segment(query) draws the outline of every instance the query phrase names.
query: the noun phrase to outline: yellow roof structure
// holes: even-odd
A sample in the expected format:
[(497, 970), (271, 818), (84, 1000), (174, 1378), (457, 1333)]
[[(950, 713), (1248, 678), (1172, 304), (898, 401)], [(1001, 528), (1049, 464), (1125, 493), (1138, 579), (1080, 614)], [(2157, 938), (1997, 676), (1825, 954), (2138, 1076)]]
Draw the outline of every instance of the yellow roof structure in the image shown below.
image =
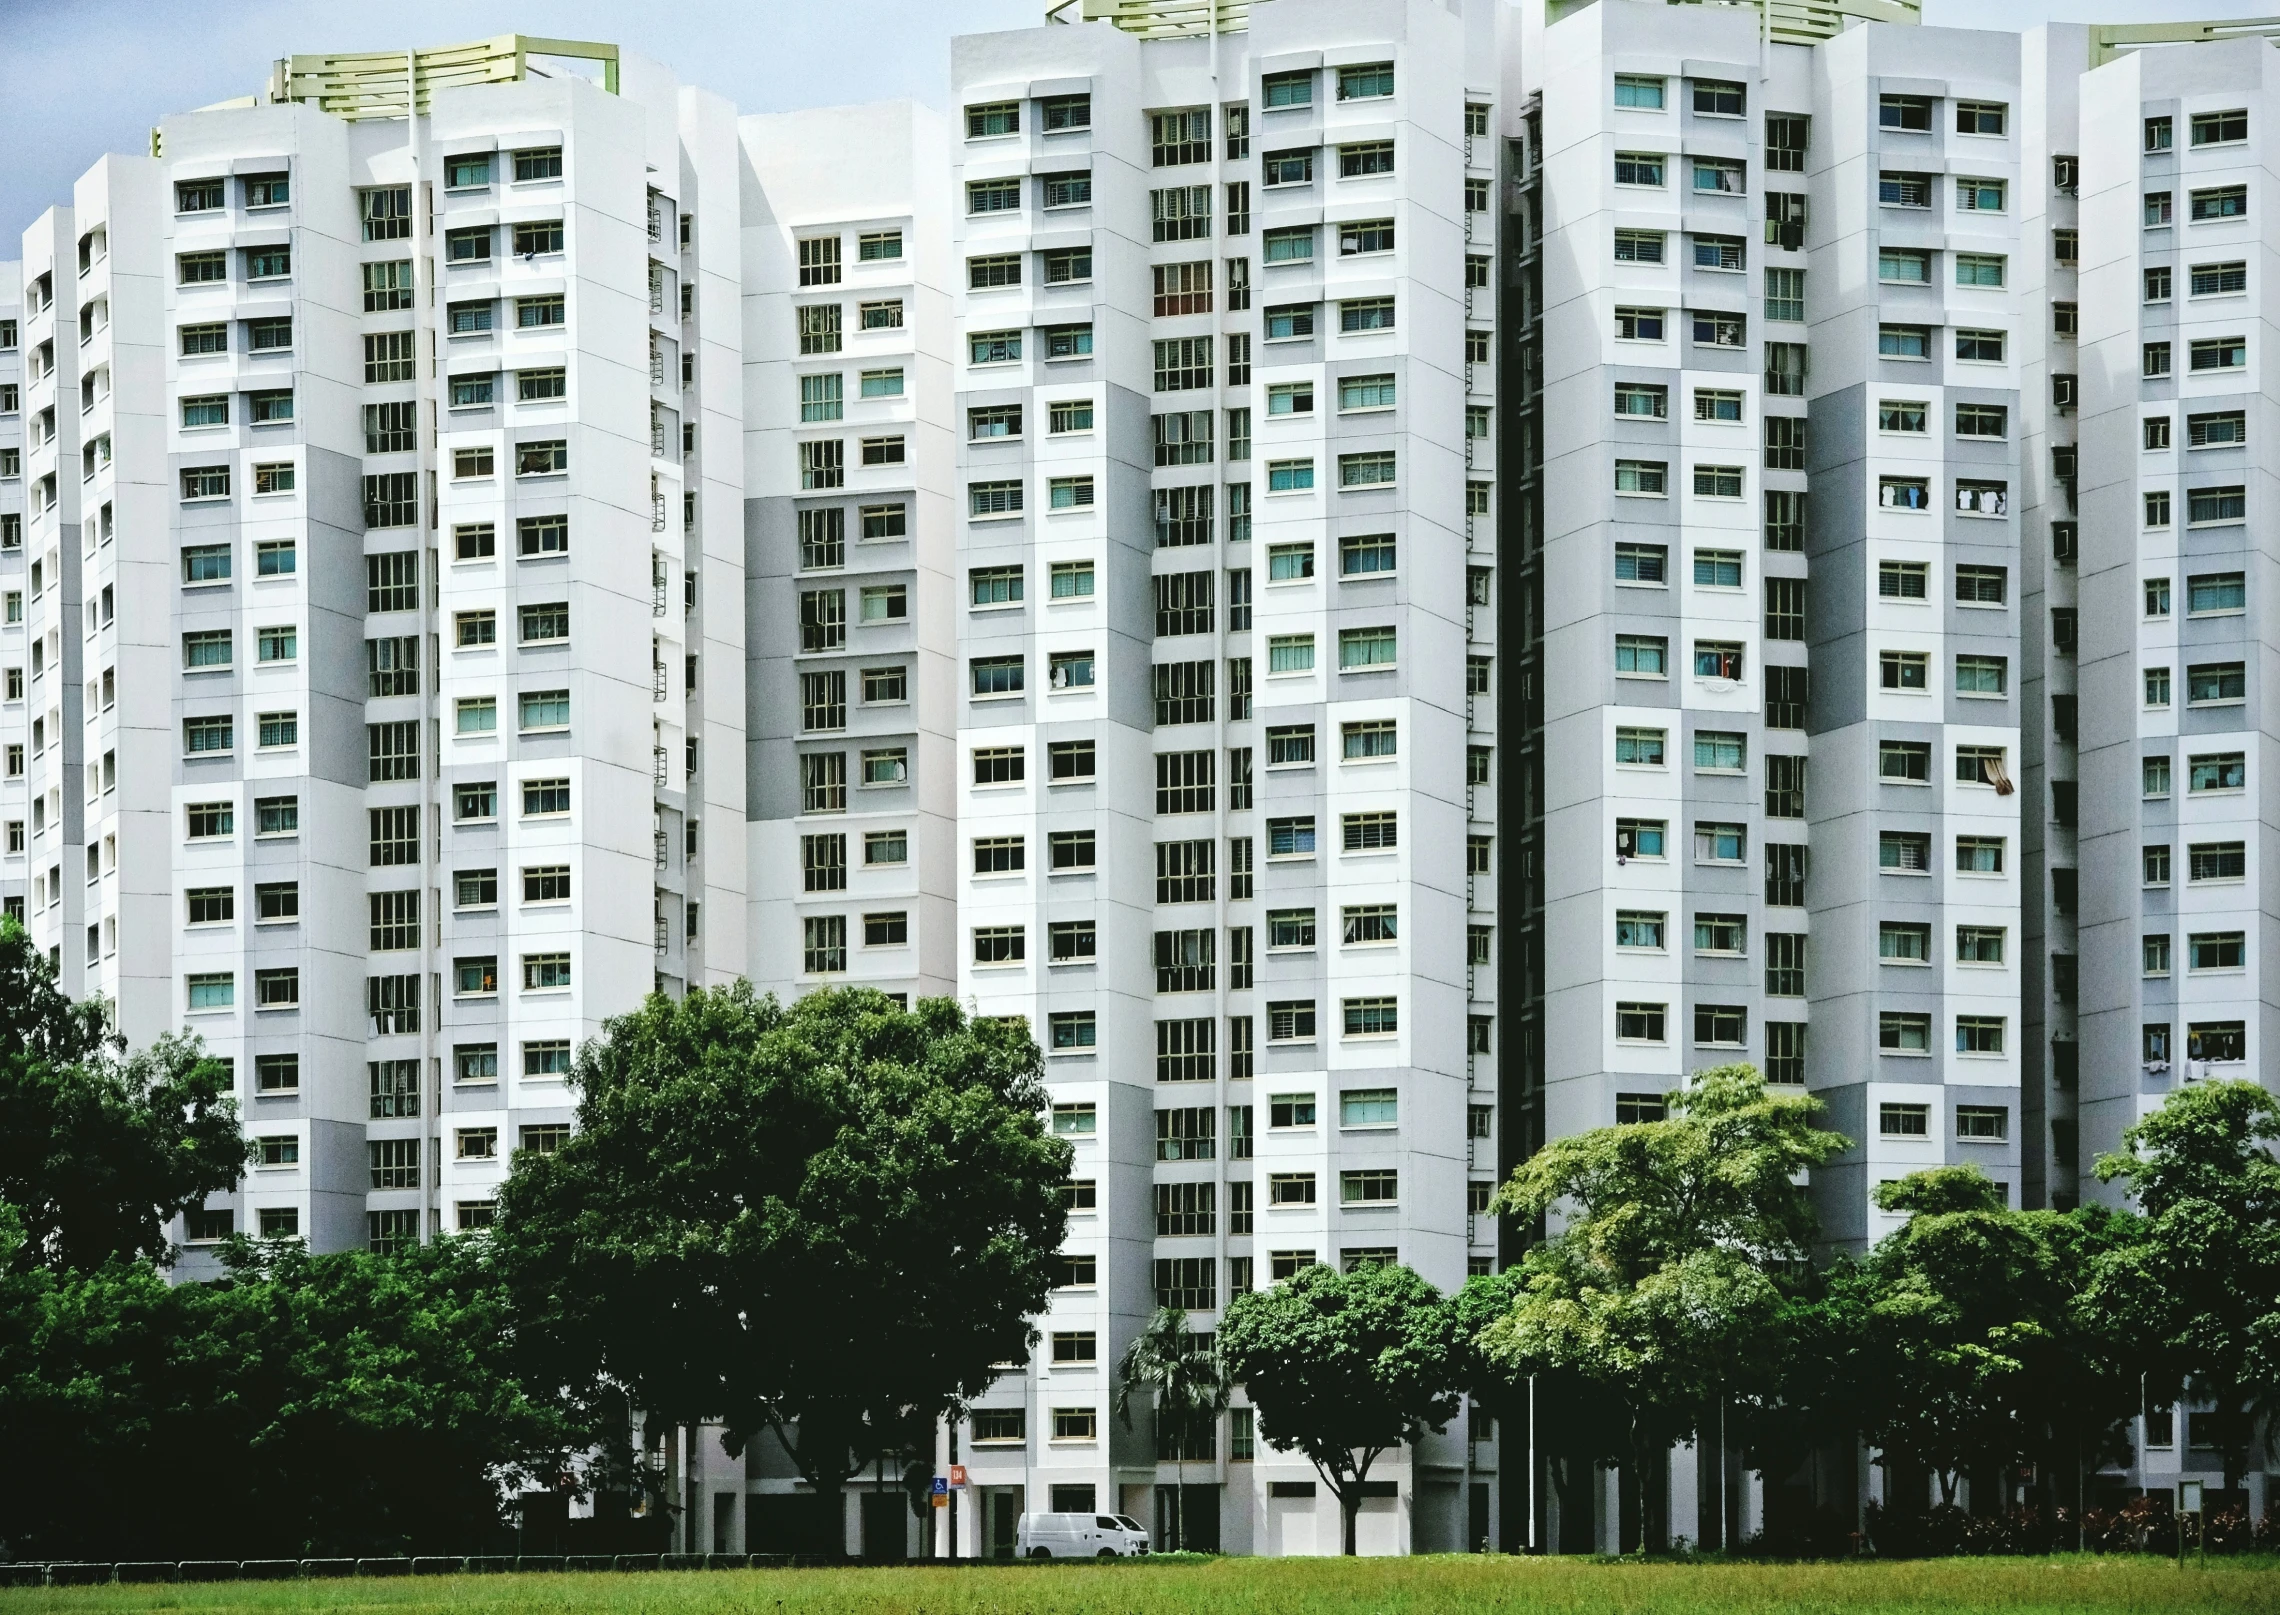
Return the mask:
[[(1251, 6), (1268, 0), (1058, 0), (1046, 9), (1048, 22), (1105, 21), (1142, 38), (1190, 37), (1247, 30)], [(1766, 36), (1774, 42), (1811, 44), (1834, 36), (1853, 20), (1913, 25), (1921, 22), (1921, 0), (1669, 0), (1674, 4), (1730, 5), (1760, 11)], [(1594, 0), (1551, 0), (1552, 21)]]
[(276, 62), (263, 98), (270, 102), (305, 102), (350, 121), (402, 118), (429, 110), (432, 94), (438, 88), (518, 81), (528, 76), (530, 56), (551, 56), (600, 62), (602, 89), (618, 93), (619, 48), (609, 44), (505, 34), (481, 41), (412, 51), (295, 55)]

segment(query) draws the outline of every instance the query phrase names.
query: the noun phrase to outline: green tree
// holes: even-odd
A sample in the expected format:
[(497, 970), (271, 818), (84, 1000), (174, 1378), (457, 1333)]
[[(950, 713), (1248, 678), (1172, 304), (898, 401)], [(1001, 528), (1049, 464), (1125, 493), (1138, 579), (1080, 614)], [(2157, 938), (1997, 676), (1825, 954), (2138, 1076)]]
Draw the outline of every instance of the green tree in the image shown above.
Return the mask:
[(764, 1428), (774, 1433), (831, 1510), (851, 1473), (908, 1431), (962, 1405), (1034, 1341), (1028, 1319), (1044, 1309), (1067, 1217), (1061, 1196), (1072, 1152), (1045, 1131), (1041, 1057), (1023, 1022), (967, 1018), (952, 1000), (923, 1000), (907, 1012), (876, 991), (818, 991), (787, 1007), (739, 982), (674, 1001), (656, 995), (582, 1048), (574, 1073), (579, 1128), (555, 1155), (518, 1155), (502, 1192), (497, 1238), (539, 1364), (596, 1414), (618, 1396), (669, 1422), (724, 1421), (734, 1451)]
[(1559, 1231), (1526, 1252), (1513, 1308), (1476, 1335), (1477, 1349), (1509, 1378), (1548, 1374), (1621, 1410), (1602, 1454), (1630, 1465), (1643, 1546), (1668, 1542), (1667, 1508), (1657, 1480), (1672, 1443), (1697, 1435), (1705, 1418), (1727, 1397), (1771, 1395), (1768, 1370), (1789, 1287), (1805, 1262), (1817, 1227), (1802, 1183), (1805, 1173), (1845, 1146), (1845, 1139), (1814, 1126), (1815, 1101), (1770, 1094), (1752, 1066), (1706, 1069), (1671, 1094), (1663, 1121), (1598, 1129), (1551, 1143), (1522, 1164), (1497, 1194), (1496, 1207), (1527, 1222), (1558, 1216)]
[(1907, 1222), (1883, 1238), (1858, 1264), (1841, 1264), (1831, 1279), (1831, 1299), (1846, 1321), (1847, 1379), (1859, 1389), (1861, 1435), (1884, 1452), (1888, 1466), (1922, 1465), (1937, 1478), (1943, 1502), (1953, 1506), (1963, 1474), (2016, 1460), (2029, 1444), (2021, 1413), (2028, 1377), (2056, 1343), (2051, 1326), (2058, 1304), (2042, 1243), (2026, 1220), (2006, 1210), (1999, 1187), (1970, 1165), (1936, 1168), (1878, 1186), (1875, 1202), (1882, 1210), (1909, 1214)]
[(2086, 1475), (2111, 1455), (2112, 1430), (2136, 1403), (2136, 1377), (2124, 1360), (2131, 1344), (2085, 1302), (2096, 1257), (2132, 1238), (2134, 1221), (2098, 1207), (2067, 1213), (2010, 1210), (2002, 1189), (1972, 1165), (1933, 1168), (1878, 1187), (1877, 1205), (1908, 1219), (1857, 1261), (1842, 1260), (1831, 1269), (1822, 1313), (1832, 1394), (1821, 1406), (1831, 1425), (1853, 1431), (1878, 1448), (1896, 1474), (1921, 1469), (1937, 1479), (1943, 1503), (1954, 1505), (1962, 1476), (2032, 1458), (2050, 1475), (2073, 1472), (2072, 1499), (2079, 1505)]
[(1448, 1300), (1455, 1336), (1452, 1363), (1452, 1385), (1498, 1419), (1525, 1418), (1528, 1404), (1529, 1377), (1515, 1371), (1509, 1361), (1484, 1351), (1481, 1342), (1489, 1327), (1511, 1313), (1524, 1296), (1524, 1269), (1515, 1265), (1495, 1274), (1474, 1274)]
[(1218, 1344), (1258, 1414), (1261, 1434), (1278, 1451), (1302, 1450), (1340, 1501), (1343, 1519), (1343, 1552), (1355, 1555), (1357, 1514), (1370, 1468), (1383, 1453), (1445, 1427), (1455, 1412), (1455, 1319), (1436, 1291), (1412, 1270), (1391, 1263), (1365, 1262), (1347, 1274), (1321, 1264), (1304, 1268), (1289, 1280), (1233, 1298), (1223, 1315)]
[(2125, 1320), (2098, 1303), (2095, 1283), (2106, 1261), (2145, 1235), (2141, 1217), (2093, 1203), (2065, 1213), (2025, 1213), (2042, 1239), (2057, 1303), (2047, 1324), (2051, 1347), (2026, 1385), (2023, 1408), (2031, 1450), (2050, 1501), (2073, 1501), (2079, 1547), (2085, 1546), (2083, 1521), (2089, 1475), (2128, 1456), (2125, 1421), (2140, 1408), (2141, 1343)]
[(162, 1260), (169, 1255), (164, 1228), (178, 1213), (237, 1183), (248, 1157), (227, 1070), (195, 1037), (167, 1036), (131, 1056), (111, 1029), (101, 1002), (73, 1003), (55, 989), (53, 971), (14, 918), (0, 918), (0, 1198), (16, 1211), (20, 1232), (14, 1263), (89, 1270), (117, 1255)]
[(1172, 1446), (1181, 1512), (1176, 1522), (1178, 1538), (1164, 1545), (1179, 1548), (1191, 1534), (1185, 1515), (1187, 1500), (1183, 1468), (1190, 1449), (1230, 1403), (1233, 1382), (1214, 1337), (1191, 1330), (1184, 1309), (1160, 1307), (1140, 1334), (1134, 1337), (1119, 1360), (1113, 1409), (1128, 1431), (1132, 1424), (1132, 1403), (1141, 1396), (1151, 1403), (1158, 1448)]
[(312, 1257), (297, 1245), (236, 1248), (228, 1275), (212, 1283), (171, 1284), (147, 1262), (119, 1259), (91, 1272), (24, 1271), (0, 1273), (0, 1449), (41, 1458), (0, 1468), (0, 1516), (17, 1556), (171, 1558), (474, 1551), (501, 1535), (503, 1499), (525, 1483), (552, 1484), (578, 1439), (551, 1398), (533, 1398), (515, 1374), (512, 1318), (482, 1240), (444, 1240), (388, 1259), (359, 1252)]
[(2174, 1091), (2159, 1109), (2124, 1130), (2121, 1149), (2097, 1161), (2099, 1179), (2125, 1183), (2146, 1219), (2144, 1236), (2103, 1254), (2092, 1289), (2091, 1305), (2143, 1345), (2148, 1390), (2159, 1400), (2187, 1392), (2214, 1405), (2206, 1418), (2224, 1459), (2226, 1488), (2234, 1490), (2280, 1418), (2280, 1166), (2272, 1145), (2280, 1136), (2280, 1100), (2252, 1081), (2194, 1083)]

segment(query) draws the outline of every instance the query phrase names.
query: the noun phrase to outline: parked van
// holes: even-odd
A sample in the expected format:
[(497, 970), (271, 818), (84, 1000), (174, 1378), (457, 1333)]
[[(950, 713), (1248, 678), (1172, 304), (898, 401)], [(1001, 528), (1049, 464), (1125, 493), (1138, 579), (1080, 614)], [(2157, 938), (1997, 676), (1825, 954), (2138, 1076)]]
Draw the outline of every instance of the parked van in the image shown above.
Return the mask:
[(1023, 1512), (1016, 1524), (1016, 1553), (1030, 1559), (1107, 1557), (1146, 1555), (1150, 1548), (1149, 1533), (1130, 1517), (1101, 1514), (1060, 1512)]

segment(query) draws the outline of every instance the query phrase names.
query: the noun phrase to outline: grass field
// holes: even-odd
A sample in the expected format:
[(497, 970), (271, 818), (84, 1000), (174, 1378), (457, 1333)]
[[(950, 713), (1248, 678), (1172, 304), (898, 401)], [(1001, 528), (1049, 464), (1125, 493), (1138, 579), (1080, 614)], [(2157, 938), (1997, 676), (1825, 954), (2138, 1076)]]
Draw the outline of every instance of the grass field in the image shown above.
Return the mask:
[(417, 1615), (448, 1610), (490, 1615), (966, 1615), (1254, 1615), (1297, 1610), (1335, 1615), (1484, 1615), (1672, 1615), (1732, 1611), (1758, 1615), (1843, 1611), (1850, 1615), (1974, 1615), (1978, 1612), (2280, 1612), (2280, 1559), (2233, 1559), (2183, 1569), (2163, 1560), (2107, 1558), (1991, 1559), (1849, 1564), (1646, 1564), (1567, 1559), (1448, 1557), (1346, 1561), (1256, 1559), (961, 1569), (888, 1568), (449, 1577), (0, 1591), (0, 1615), (124, 1615), (144, 1611)]

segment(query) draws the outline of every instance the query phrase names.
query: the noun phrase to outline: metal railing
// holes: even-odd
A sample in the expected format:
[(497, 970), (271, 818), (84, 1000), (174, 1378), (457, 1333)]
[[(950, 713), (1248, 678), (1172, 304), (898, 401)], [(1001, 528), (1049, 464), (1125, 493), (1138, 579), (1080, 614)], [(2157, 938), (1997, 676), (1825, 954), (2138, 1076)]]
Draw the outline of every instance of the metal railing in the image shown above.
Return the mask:
[(1126, 32), (1145, 38), (1190, 37), (1218, 33), (1247, 32), (1250, 6), (1265, 0), (1057, 0), (1045, 10), (1047, 23), (1106, 21)]
[[(1921, 23), (1921, 0), (1671, 0), (1671, 3), (1755, 10), (1760, 13), (1762, 35), (1771, 43), (1813, 44), (1835, 37), (1853, 20), (1910, 25)], [(1546, 21), (1556, 22), (1583, 9), (1596, 0), (1551, 0)]]
[(2154, 45), (2206, 43), (2241, 37), (2269, 37), (2280, 34), (2280, 17), (2267, 17), (2138, 24), (2092, 25), (2089, 30), (2089, 65), (2093, 68), (2104, 64), (2131, 49)]
[(427, 112), (435, 89), (469, 85), (515, 82), (527, 77), (531, 55), (561, 57), (601, 63), (601, 88), (614, 95), (619, 91), (619, 49), (612, 44), (544, 38), (510, 33), (469, 43), (409, 51), (294, 55), (277, 61), (261, 99), (272, 103), (307, 102), (348, 121), (404, 118), (410, 111)]

